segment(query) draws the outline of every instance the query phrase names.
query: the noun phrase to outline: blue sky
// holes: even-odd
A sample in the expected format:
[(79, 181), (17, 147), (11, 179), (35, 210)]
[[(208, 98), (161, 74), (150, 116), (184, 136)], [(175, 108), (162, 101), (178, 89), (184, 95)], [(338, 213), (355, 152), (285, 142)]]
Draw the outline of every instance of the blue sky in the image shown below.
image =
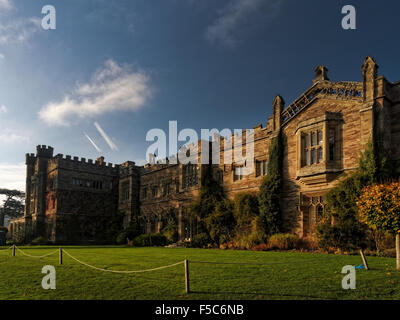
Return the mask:
[[(34, 0), (0, 0), (0, 187), (24, 188), (24, 154), (35, 151), (35, 146), (41, 143), (55, 147), (55, 152), (94, 159), (103, 154), (108, 162), (119, 163), (129, 160), (142, 164), (149, 144), (145, 138), (148, 131), (154, 128), (168, 129), (168, 120), (178, 120), (178, 129), (192, 128), (200, 132), (200, 128), (250, 128), (259, 123), (265, 123), (271, 113), (272, 100), (276, 94), (281, 94), (288, 104), (311, 85), (315, 66), (322, 63), (328, 67), (331, 81), (360, 80), (362, 60), (368, 55), (374, 56), (380, 66), (380, 72), (393, 82), (400, 79), (400, 69), (398, 61), (397, 18), (400, 7), (398, 1), (371, 1), (217, 0)], [(357, 30), (342, 30), (341, 25), (341, 8), (348, 3), (354, 5), (357, 11)], [(44, 30), (40, 27), (42, 6), (50, 4), (56, 8), (57, 30)]]

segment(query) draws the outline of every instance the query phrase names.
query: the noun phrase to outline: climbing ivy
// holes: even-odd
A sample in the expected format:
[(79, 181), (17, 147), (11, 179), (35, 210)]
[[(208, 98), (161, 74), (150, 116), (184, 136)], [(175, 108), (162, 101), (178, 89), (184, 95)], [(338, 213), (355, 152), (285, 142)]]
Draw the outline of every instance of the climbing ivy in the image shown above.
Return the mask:
[(270, 235), (281, 232), (283, 228), (281, 203), (282, 185), (282, 174), (283, 156), (284, 142), (282, 130), (280, 130), (275, 138), (272, 139), (269, 149), (268, 166), (267, 174), (264, 178), (261, 185), (258, 197), (260, 217), (265, 227), (265, 234)]

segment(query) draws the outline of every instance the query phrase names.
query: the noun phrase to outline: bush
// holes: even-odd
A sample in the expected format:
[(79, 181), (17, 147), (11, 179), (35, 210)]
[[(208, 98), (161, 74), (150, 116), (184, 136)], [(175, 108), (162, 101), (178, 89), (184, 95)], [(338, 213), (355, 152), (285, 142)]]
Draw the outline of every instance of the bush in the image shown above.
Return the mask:
[(258, 200), (256, 193), (246, 192), (241, 192), (236, 194), (234, 198), (233, 205), (233, 214), (236, 221), (236, 227), (238, 232), (245, 231), (251, 228), (252, 221), (255, 217), (259, 215)]
[(295, 249), (300, 247), (299, 245), (301, 244), (302, 240), (297, 237), (296, 235), (292, 234), (276, 234), (271, 236), (268, 240), (268, 245), (270, 249), (287, 250)]
[(386, 249), (382, 251), (379, 255), (380, 256), (385, 257), (396, 258), (396, 249), (394, 248), (390, 248), (392, 249)]
[(169, 243), (174, 243), (178, 241), (178, 232), (176, 228), (167, 228), (163, 230), (163, 234), (167, 239)]
[(267, 237), (266, 236), (264, 226), (260, 217), (256, 215), (252, 220), (250, 224), (250, 230), (247, 230), (247, 232), (238, 233), (234, 240), (235, 247), (242, 249), (250, 249), (257, 245), (265, 242)]
[(41, 236), (39, 237), (38, 237), (32, 240), (31, 243), (33, 245), (43, 245), (47, 244), (47, 239), (42, 236)]
[(266, 251), (270, 250), (270, 248), (267, 243), (261, 243), (263, 244), (259, 244), (252, 247), (251, 250), (256, 251)]
[(133, 239), (133, 245), (138, 247), (159, 246), (163, 246), (167, 245), (168, 241), (166, 237), (164, 235), (160, 234), (143, 234), (138, 236)]
[(194, 236), (193, 237), (190, 246), (193, 247), (199, 248), (203, 248), (207, 246), (211, 240), (207, 234), (208, 233), (200, 233)]
[(389, 233), (376, 230), (371, 231), (371, 237), (374, 241), (375, 242), (376, 250), (379, 252), (389, 249), (395, 248), (395, 239), (394, 235)]
[(227, 199), (224, 199), (216, 205), (214, 212), (209, 215), (206, 219), (204, 219), (207, 229), (211, 239), (214, 243), (218, 245), (225, 242), (229, 241), (233, 235), (234, 221), (232, 209), (233, 210), (232, 202)]
[(0, 226), (0, 231), (4, 231), (6, 235), (8, 232), (8, 228), (3, 226)]
[(127, 232), (128, 231), (124, 230), (122, 231), (118, 234), (118, 235), (116, 239), (116, 243), (120, 245), (122, 245), (127, 244), (128, 240)]

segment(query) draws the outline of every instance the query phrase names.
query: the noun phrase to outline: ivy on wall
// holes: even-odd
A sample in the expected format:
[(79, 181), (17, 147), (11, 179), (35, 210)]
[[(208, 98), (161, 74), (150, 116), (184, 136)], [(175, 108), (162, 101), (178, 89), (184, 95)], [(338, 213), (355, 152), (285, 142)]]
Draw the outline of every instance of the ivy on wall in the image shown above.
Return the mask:
[(283, 227), (281, 203), (282, 185), (282, 169), (283, 163), (284, 139), (282, 130), (280, 129), (276, 137), (272, 139), (269, 149), (268, 166), (267, 174), (264, 178), (260, 187), (258, 198), (260, 216), (265, 227), (265, 231), (266, 235), (270, 235), (282, 232)]

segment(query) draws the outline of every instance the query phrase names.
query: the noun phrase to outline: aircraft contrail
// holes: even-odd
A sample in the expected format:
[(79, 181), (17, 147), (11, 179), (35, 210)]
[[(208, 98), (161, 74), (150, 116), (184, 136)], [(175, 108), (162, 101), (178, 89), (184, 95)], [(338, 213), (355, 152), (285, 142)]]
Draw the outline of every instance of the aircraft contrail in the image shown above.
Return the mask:
[(97, 122), (94, 122), (94, 124), (97, 129), (106, 142), (112, 150), (118, 151), (118, 147), (115, 144), (109, 137)]
[(84, 132), (84, 134), (86, 137), (97, 151), (99, 152), (103, 152), (102, 151), (89, 136)]

